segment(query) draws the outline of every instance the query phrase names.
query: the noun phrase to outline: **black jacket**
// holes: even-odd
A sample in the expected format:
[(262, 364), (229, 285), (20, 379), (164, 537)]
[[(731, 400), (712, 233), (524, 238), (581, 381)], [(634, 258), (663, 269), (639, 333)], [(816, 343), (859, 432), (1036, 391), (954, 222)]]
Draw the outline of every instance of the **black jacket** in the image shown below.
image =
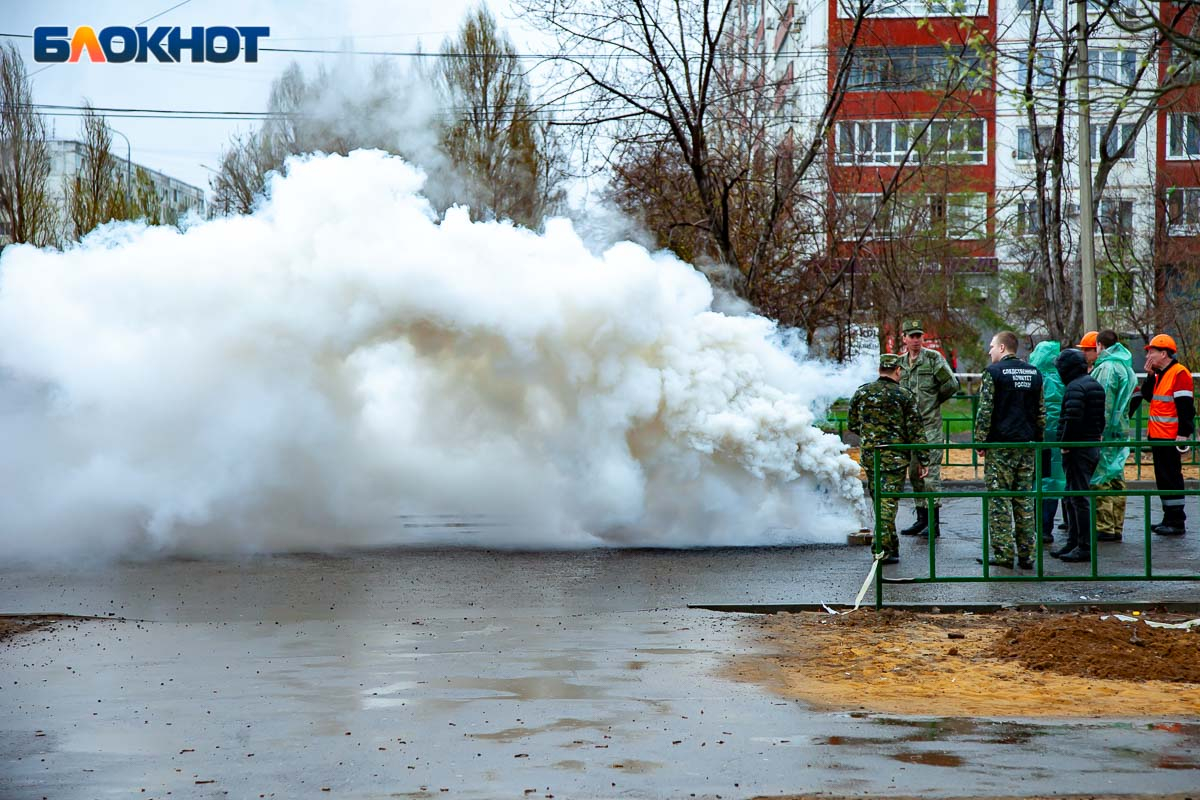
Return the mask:
[(1105, 392), (1101, 384), (1087, 373), (1087, 363), (1082, 351), (1075, 349), (1066, 349), (1055, 360), (1055, 366), (1065, 386), (1058, 426), (1058, 440), (1068, 442), (1101, 441), (1105, 423)]
[(1026, 362), (1013, 356), (1007, 356), (985, 369), (991, 378), (993, 387), (993, 404), (990, 414), (990, 422), (984, 442), (1018, 442), (1041, 441), (1043, 437), (1042, 377), (1040, 371)]

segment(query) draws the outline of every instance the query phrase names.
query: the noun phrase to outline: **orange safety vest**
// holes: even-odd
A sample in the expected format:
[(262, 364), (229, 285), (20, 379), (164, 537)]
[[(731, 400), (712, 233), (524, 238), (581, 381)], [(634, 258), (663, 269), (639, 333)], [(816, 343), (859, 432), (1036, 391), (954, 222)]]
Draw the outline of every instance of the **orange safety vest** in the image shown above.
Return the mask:
[(1179, 421), (1175, 401), (1177, 397), (1193, 397), (1193, 380), (1189, 371), (1181, 364), (1176, 362), (1165, 371), (1155, 381), (1148, 419), (1147, 433), (1150, 438), (1161, 439), (1174, 439), (1178, 435)]

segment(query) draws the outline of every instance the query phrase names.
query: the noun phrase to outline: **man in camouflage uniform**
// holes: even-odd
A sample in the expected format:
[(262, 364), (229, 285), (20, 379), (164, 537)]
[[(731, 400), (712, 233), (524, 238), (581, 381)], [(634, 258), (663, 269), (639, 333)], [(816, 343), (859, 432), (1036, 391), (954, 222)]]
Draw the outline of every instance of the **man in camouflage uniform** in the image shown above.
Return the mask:
[[(904, 351), (901, 363), (901, 385), (913, 393), (921, 419), (925, 441), (940, 444), (943, 440), (943, 425), (941, 406), (958, 392), (959, 385), (944, 357), (938, 351), (923, 347), (924, 334), (921, 320), (911, 319), (903, 323)], [(941, 491), (940, 473), (942, 451), (930, 451), (925, 453), (912, 452), (908, 475), (914, 492)], [(916, 499), (916, 522), (901, 531), (901, 535), (922, 535), (929, 530), (928, 499)], [(921, 477), (922, 468), (927, 465), (928, 478)], [(935, 500), (933, 505), (936, 513), (941, 504)]]
[[(988, 350), (992, 363), (983, 373), (975, 429), (975, 440), (979, 442), (1030, 442), (1043, 440), (1045, 427), (1045, 410), (1042, 391), (1042, 376), (1038, 369), (1017, 358), (1018, 339), (1014, 333), (1005, 331), (994, 335)], [(1036, 529), (1033, 497), (989, 498), (987, 511), (992, 552), (988, 562), (992, 566), (1012, 568), (1015, 544), (1018, 563), (1022, 569), (1031, 569)], [(978, 451), (985, 456), (985, 484), (988, 491), (1032, 491), (1035, 477), (1034, 450), (998, 448)]]
[[(847, 428), (860, 436), (860, 460), (867, 472), (869, 492), (873, 489), (875, 482), (874, 466), (875, 448), (890, 444), (918, 444), (924, 441), (920, 418), (913, 395), (899, 385), (902, 355), (885, 354), (880, 357), (879, 380), (859, 386), (851, 400)], [(899, 548), (895, 528), (895, 520), (898, 498), (880, 498), (877, 527), (880, 532), (880, 544), (884, 565), (899, 561)], [(884, 492), (898, 492), (903, 490), (905, 475), (910, 460), (909, 452), (878, 450), (880, 490)], [(924, 466), (919, 471), (924, 478)], [(929, 454), (917, 452), (918, 457)]]

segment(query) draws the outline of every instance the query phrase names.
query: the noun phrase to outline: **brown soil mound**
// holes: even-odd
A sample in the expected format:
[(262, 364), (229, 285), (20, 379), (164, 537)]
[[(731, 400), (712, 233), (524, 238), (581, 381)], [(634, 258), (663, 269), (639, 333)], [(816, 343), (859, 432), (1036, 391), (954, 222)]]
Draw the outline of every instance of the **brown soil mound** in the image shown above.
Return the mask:
[(7, 640), (20, 634), (41, 628), (52, 623), (42, 620), (34, 620), (26, 618), (0, 618), (0, 642)]
[[(1127, 626), (1092, 614), (1011, 611), (994, 614), (921, 614), (909, 612), (861, 610), (850, 614), (801, 613), (751, 617), (743, 623), (759, 644), (751, 653), (733, 658), (725, 674), (731, 678), (763, 685), (784, 696), (800, 699), (817, 708), (942, 716), (1087, 717), (1154, 716), (1200, 716), (1200, 685), (1159, 678), (1196, 668), (1200, 632)], [(1139, 639), (1155, 639), (1159, 663), (1150, 668), (1133, 666), (1130, 679), (1030, 668), (1029, 660), (1061, 657), (1065, 664), (1073, 650), (1094, 670), (1101, 665), (1115, 675), (1128, 654), (1113, 647), (1101, 632), (1122, 636), (1131, 649), (1142, 647), (1128, 641), (1136, 629)], [(1021, 649), (1022, 634), (1036, 629), (1042, 632), (1030, 638), (1027, 650)], [(1169, 634), (1159, 649), (1159, 631)], [(1182, 619), (1156, 615), (1158, 621)], [(1166, 648), (1167, 639), (1177, 642)]]
[(1009, 628), (994, 650), (996, 657), (1016, 659), (1028, 669), (1095, 678), (1200, 683), (1200, 634), (1186, 630), (1157, 628), (1138, 622), (1128, 623), (1115, 618), (1099, 619), (1093, 615), (1088, 617), (1069, 617), (1044, 620)]

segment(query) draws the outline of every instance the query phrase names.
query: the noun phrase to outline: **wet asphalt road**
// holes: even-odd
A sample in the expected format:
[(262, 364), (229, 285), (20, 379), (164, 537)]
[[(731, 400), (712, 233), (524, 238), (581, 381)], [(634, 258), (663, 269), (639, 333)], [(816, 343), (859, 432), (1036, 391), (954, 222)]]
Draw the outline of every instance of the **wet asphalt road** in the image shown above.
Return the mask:
[[(35, 633), (0, 651), (0, 799), (278, 797), (743, 797), (798, 792), (946, 795), (1026, 795), (1041, 792), (1166, 793), (1200, 789), (1200, 725), (1189, 719), (1077, 722), (903, 718), (821, 713), (720, 676), (727, 658), (755, 646), (739, 628), (740, 616), (685, 608), (689, 603), (848, 602), (865, 574), (866, 550), (845, 546), (743, 550), (504, 553), (470, 550), (398, 550), (330, 556), (277, 556), (234, 561), (170, 560), (77, 572), (0, 568), (0, 612), (54, 612), (123, 617), (129, 621), (82, 622)], [(1172, 583), (1145, 588), (1106, 585), (899, 587), (897, 599), (988, 601), (1028, 595), (1045, 599), (1195, 599), (1195, 585)], [(966, 570), (977, 552), (968, 508), (949, 509), (938, 563)], [(1161, 545), (1164, 562), (1196, 563), (1191, 540)], [(916, 572), (919, 542), (906, 539), (903, 570)], [(1111, 559), (1141, 558), (1128, 543), (1109, 547)]]

